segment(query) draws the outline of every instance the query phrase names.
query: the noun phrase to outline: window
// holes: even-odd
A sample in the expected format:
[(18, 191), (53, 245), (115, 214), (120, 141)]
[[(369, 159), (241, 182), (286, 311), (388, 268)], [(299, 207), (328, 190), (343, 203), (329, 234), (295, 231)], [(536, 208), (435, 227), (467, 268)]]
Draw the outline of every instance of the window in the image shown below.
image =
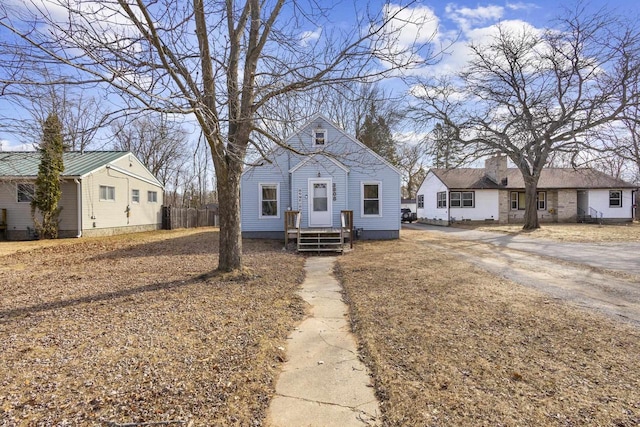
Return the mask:
[(260, 204), (261, 208), (260, 213), (260, 218), (279, 218), (278, 203), (279, 189), (279, 185), (275, 183), (265, 183), (263, 184), (259, 184), (260, 198)]
[(140, 202), (140, 193), (138, 189), (132, 189), (131, 200), (132, 203), (136, 203), (136, 204)]
[(446, 208), (447, 206), (447, 199), (446, 192), (438, 192), (437, 195), (437, 207), (440, 208)]
[(101, 201), (115, 201), (115, 187), (107, 186), (100, 186), (99, 189), (99, 197)]
[(326, 139), (327, 131), (323, 129), (315, 129), (313, 135), (314, 135), (313, 144), (315, 146), (324, 146), (326, 141)]
[(540, 210), (546, 210), (546, 192), (537, 192), (537, 209)]
[(157, 192), (155, 191), (148, 191), (147, 194), (147, 199), (148, 203), (157, 203)]
[(380, 183), (362, 183), (362, 195), (363, 199), (362, 210), (363, 215), (379, 216), (381, 215), (380, 202)]
[(622, 207), (622, 191), (618, 190), (611, 190), (609, 193), (609, 207), (618, 208), (618, 207)]
[(424, 195), (418, 195), (417, 198), (417, 208), (424, 208)]
[[(511, 192), (510, 197), (510, 204), (511, 210), (524, 210), (526, 205), (526, 199), (525, 192)], [(547, 207), (546, 202), (546, 192), (542, 191), (538, 191), (536, 196), (536, 200), (537, 210), (546, 210)]]
[(35, 184), (18, 183), (17, 186), (17, 202), (21, 203), (25, 203), (30, 202), (33, 200), (35, 193)]
[(450, 192), (450, 206), (452, 207), (473, 208), (475, 205), (474, 198), (475, 192)]

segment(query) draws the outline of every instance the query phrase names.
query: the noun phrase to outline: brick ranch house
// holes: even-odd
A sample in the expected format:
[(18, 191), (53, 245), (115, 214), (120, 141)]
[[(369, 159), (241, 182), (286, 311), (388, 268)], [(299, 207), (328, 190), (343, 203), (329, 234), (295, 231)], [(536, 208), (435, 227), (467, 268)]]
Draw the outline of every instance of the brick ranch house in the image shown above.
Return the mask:
[[(486, 160), (484, 168), (430, 169), (417, 193), (417, 212), (420, 222), (445, 225), (461, 221), (495, 221), (502, 224), (524, 222), (525, 192), (524, 180), (518, 168), (507, 168), (507, 156), (496, 156)], [(538, 215), (540, 222), (577, 222), (588, 221), (611, 222), (629, 222), (633, 220), (638, 191), (635, 185), (590, 168), (547, 168), (542, 171), (538, 186), (537, 201)]]

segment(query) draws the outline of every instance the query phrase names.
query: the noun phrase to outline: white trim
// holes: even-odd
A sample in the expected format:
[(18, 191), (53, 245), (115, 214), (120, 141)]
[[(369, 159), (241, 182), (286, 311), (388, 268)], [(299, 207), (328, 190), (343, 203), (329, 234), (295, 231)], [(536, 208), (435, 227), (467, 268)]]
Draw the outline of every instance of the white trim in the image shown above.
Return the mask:
[(303, 160), (289, 170), (289, 173), (293, 173), (311, 161), (314, 157), (320, 156), (327, 160), (331, 161), (333, 163), (338, 167), (347, 173), (349, 172), (349, 168), (337, 160), (333, 158), (323, 154), (313, 154), (308, 156)]
[[(15, 187), (16, 191), (16, 203), (20, 204), (25, 203), (31, 203), (35, 198), (36, 189), (35, 186), (35, 181), (34, 183), (30, 182), (17, 182)], [(20, 190), (19, 189), (21, 185), (27, 185), (31, 186), (32, 190), (33, 190), (30, 195), (30, 200), (19, 200), (19, 194), (21, 193)], [(24, 191), (22, 193), (25, 194), (28, 193)]]
[[(158, 202), (158, 192), (156, 191), (151, 190), (147, 190), (147, 203), (157, 204)], [(154, 194), (155, 195), (154, 199), (156, 200), (150, 200), (150, 194)]]
[(132, 173), (116, 166), (109, 164), (108, 163), (105, 167), (109, 170), (113, 170), (119, 172), (123, 174), (137, 179), (147, 183), (153, 185), (162, 189), (165, 188), (157, 181), (155, 182), (151, 180)]
[[(313, 128), (312, 131), (312, 147), (318, 148), (319, 147), (325, 147), (327, 146), (328, 132), (326, 128)], [(325, 135), (324, 136), (322, 144), (317, 144), (317, 134), (321, 132)]]
[[(258, 219), (280, 219), (280, 182), (258, 182), (258, 198), (259, 202), (258, 207)], [(262, 212), (262, 201), (263, 203), (262, 194), (262, 186), (276, 186), (276, 207), (277, 215), (263, 215)]]
[[(99, 201), (110, 202), (115, 202), (116, 200), (116, 190), (115, 186), (103, 185), (99, 185)], [(106, 190), (105, 198), (102, 197), (102, 188), (105, 188)], [(108, 198), (110, 194), (108, 193), (110, 193), (109, 189), (111, 189), (113, 194), (113, 198)]]
[[(308, 178), (308, 189), (307, 187), (308, 195), (307, 205), (308, 213), (308, 227), (333, 227), (333, 199), (332, 195), (333, 181), (332, 177), (320, 178)], [(320, 222), (318, 223), (312, 222), (313, 202), (313, 183), (322, 183), (326, 184), (327, 200), (327, 206), (328, 222)]]
[[(361, 191), (360, 196), (360, 218), (376, 218), (383, 217), (382, 213), (383, 211), (383, 194), (382, 181), (361, 181), (360, 184)], [(364, 205), (364, 189), (365, 185), (378, 185), (378, 214), (365, 214)]]

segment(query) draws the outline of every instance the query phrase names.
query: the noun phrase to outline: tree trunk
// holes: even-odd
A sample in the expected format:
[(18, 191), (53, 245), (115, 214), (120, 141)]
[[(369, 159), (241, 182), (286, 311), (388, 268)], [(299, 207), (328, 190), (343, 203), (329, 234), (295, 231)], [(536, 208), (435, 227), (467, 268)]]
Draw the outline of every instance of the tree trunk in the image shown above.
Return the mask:
[(240, 269), (242, 268), (242, 248), (241, 227), (240, 204), (240, 180), (242, 169), (240, 164), (239, 170), (235, 170), (231, 165), (228, 169), (225, 177), (218, 176), (217, 187), (218, 192), (220, 228), (219, 241), (219, 257), (218, 270), (227, 272)]
[(524, 218), (525, 222), (523, 228), (525, 230), (531, 230), (540, 228), (540, 226), (537, 211), (537, 185), (539, 178), (538, 176), (525, 175), (524, 174), (525, 190), (525, 213)]

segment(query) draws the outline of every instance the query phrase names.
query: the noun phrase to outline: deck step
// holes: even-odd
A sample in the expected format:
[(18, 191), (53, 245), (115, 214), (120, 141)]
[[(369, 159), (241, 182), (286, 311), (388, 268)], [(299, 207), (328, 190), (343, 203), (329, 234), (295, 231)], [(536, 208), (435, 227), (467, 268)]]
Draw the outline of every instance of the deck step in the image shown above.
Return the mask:
[(297, 246), (299, 252), (344, 252), (344, 242), (340, 230), (330, 229), (307, 229), (303, 230), (300, 230)]

